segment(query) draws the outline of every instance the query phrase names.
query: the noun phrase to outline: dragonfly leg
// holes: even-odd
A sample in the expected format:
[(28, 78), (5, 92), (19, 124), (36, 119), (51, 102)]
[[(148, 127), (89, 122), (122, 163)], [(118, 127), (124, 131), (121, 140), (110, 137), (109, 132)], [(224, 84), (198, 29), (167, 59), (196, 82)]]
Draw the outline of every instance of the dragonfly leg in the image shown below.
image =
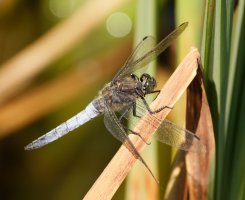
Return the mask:
[(158, 93), (154, 99), (153, 98), (153, 102), (157, 97), (160, 92), (160, 90), (155, 90), (157, 91), (154, 91), (148, 94)]
[[(121, 122), (123, 117), (125, 117), (132, 107), (133, 109), (133, 115), (134, 117), (138, 117), (141, 118), (141, 117), (136, 115), (136, 102), (133, 102), (132, 105), (131, 105), (126, 109), (125, 110), (119, 118), (120, 123)], [(130, 129), (122, 124), (124, 129), (127, 131), (130, 131), (132, 135), (133, 134), (139, 136), (142, 140), (144, 142), (148, 145), (150, 145), (150, 143), (149, 143), (138, 133)]]
[(137, 136), (141, 138), (143, 142), (144, 142), (148, 145), (152, 144), (151, 143), (146, 141), (140, 134), (132, 130), (127, 127), (124, 126), (124, 129), (131, 132), (131, 134), (137, 135)]
[(142, 100), (147, 109), (150, 114), (155, 114), (161, 111), (163, 111), (161, 110), (168, 108), (166, 109), (171, 109), (174, 107), (164, 106), (154, 111), (151, 110), (149, 106), (144, 97), (141, 97)]
[(141, 116), (137, 115), (136, 110), (136, 102), (134, 102), (132, 106), (133, 108), (133, 116), (139, 118), (141, 118)]
[(121, 115), (119, 118), (120, 123), (125, 116), (125, 115), (129, 114), (128, 113), (131, 109), (132, 107), (133, 111), (133, 116), (136, 117), (141, 118), (141, 116), (138, 116), (136, 113), (136, 102), (134, 102), (126, 109), (125, 110)]
[(132, 107), (133, 106), (130, 106), (126, 109), (125, 110), (121, 115), (119, 118), (120, 123), (121, 122), (123, 117), (126, 117), (124, 116), (128, 114), (128, 113)]
[(161, 90), (156, 90), (151, 92), (148, 94), (157, 93), (158, 93), (159, 95), (160, 91)]

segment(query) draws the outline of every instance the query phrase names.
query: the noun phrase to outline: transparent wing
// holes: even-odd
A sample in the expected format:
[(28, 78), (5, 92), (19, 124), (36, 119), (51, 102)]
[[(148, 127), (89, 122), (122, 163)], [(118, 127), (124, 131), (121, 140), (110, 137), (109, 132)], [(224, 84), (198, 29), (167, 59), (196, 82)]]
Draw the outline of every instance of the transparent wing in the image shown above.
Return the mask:
[[(118, 72), (114, 78), (113, 81), (120, 79), (120, 78), (125, 76), (129, 74), (129, 71), (133, 71), (134, 67), (132, 64), (134, 63), (145, 55), (153, 49), (156, 44), (156, 41), (154, 37), (150, 36), (145, 36), (141, 41), (136, 47), (132, 53), (128, 58), (126, 62)], [(132, 68), (131, 70), (129, 69)]]
[(105, 103), (105, 107), (106, 107), (104, 115), (104, 123), (108, 131), (118, 140), (123, 143), (132, 154), (138, 159), (140, 156), (139, 154), (132, 143), (128, 137), (128, 136), (123, 127), (123, 126), (114, 112), (114, 111), (111, 110), (109, 106)]
[[(144, 104), (142, 103), (140, 99), (138, 99), (137, 102), (136, 110), (136, 114), (141, 117), (141, 119), (145, 121), (147, 125), (147, 126), (151, 126), (158, 130), (156, 132), (154, 135), (154, 139), (155, 138), (161, 142), (182, 150), (188, 151), (199, 152), (203, 152), (207, 151), (205, 146), (200, 140), (197, 135), (186, 129), (180, 127), (170, 121), (166, 119), (162, 121), (154, 115), (149, 114), (149, 113), (146, 109)], [(146, 114), (150, 117), (148, 119), (144, 118)], [(136, 125), (136, 121), (132, 120), (134, 124), (135, 125)], [(130, 113), (130, 117), (134, 117)], [(147, 129), (147, 127), (144, 128)]]
[(105, 105), (104, 122), (107, 129), (117, 140), (121, 141), (126, 148), (132, 153), (135, 158), (140, 160), (150, 173), (157, 183), (159, 183), (159, 182), (156, 178), (151, 170), (144, 160), (136, 149), (135, 147), (129, 138), (122, 124), (119, 120), (115, 113), (111, 110), (109, 106), (105, 102)]
[(182, 24), (156, 45), (155, 44), (155, 40), (153, 37), (149, 36), (145, 37), (137, 46), (124, 65), (119, 71), (113, 79), (113, 81), (115, 81), (125, 76), (129, 75), (140, 68), (144, 67), (145, 66), (153, 60), (160, 54), (168, 47), (169, 47), (172, 42), (184, 31), (188, 24), (187, 22), (186, 22)]

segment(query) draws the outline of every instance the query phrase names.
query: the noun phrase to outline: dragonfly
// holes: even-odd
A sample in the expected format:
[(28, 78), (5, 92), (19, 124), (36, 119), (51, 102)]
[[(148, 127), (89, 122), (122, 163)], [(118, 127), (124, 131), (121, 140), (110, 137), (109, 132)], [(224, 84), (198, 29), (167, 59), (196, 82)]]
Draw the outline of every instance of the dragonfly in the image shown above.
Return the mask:
[(95, 99), (91, 101), (85, 109), (44, 135), (25, 146), (25, 150), (31, 150), (39, 148), (52, 142), (63, 136), (87, 122), (94, 118), (103, 114), (104, 116), (104, 123), (109, 132), (118, 140), (132, 153), (134, 157), (140, 160), (145, 166), (156, 180), (152, 172), (140, 154), (137, 150), (128, 136), (130, 134), (136, 134), (147, 143), (141, 135), (140, 133), (137, 133), (127, 127), (124, 122), (130, 118), (129, 116), (137, 118), (142, 118), (147, 112), (149, 115), (146, 125), (149, 126), (158, 127), (158, 131), (155, 133), (155, 137), (161, 142), (183, 150), (189, 151), (191, 149), (196, 152), (200, 152), (205, 151), (205, 147), (198, 136), (190, 131), (180, 127), (170, 121), (158, 119), (155, 114), (160, 112), (164, 109), (171, 109), (171, 107), (165, 106), (152, 111), (146, 100), (146, 96), (160, 91), (155, 90), (157, 84), (155, 78), (145, 72), (140, 76), (135, 75), (135, 71), (147, 66), (152, 61), (160, 54), (186, 29), (188, 22), (185, 22), (175, 29), (170, 34), (157, 44), (152, 36), (145, 36), (142, 40), (136, 47), (129, 57), (126, 62), (110, 82), (106, 84)]

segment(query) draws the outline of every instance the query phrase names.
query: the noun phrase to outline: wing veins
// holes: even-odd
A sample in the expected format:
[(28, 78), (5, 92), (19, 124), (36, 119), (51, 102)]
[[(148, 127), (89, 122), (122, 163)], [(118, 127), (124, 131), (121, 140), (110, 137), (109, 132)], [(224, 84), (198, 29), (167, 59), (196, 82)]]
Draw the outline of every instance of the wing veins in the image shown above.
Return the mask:
[[(130, 74), (134, 71), (147, 65), (148, 64), (161, 53), (167, 48), (168, 48), (173, 41), (175, 39), (184, 31), (188, 24), (189, 23), (185, 22), (178, 27), (167, 36), (154, 47), (150, 50), (145, 53), (137, 59), (135, 61), (133, 57), (137, 57), (137, 52), (141, 52), (140, 48), (144, 47), (143, 43), (148, 39), (146, 38), (145, 38), (138, 44), (133, 52), (129, 58), (121, 69), (116, 75), (113, 79), (113, 81)], [(149, 36), (151, 40), (153, 38)]]

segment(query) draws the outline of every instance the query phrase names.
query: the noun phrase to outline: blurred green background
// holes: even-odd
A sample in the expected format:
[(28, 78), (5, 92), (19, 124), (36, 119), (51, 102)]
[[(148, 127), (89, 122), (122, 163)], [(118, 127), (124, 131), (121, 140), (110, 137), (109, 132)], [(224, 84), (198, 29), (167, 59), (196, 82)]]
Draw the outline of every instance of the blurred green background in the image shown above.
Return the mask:
[[(244, 199), (245, 177), (242, 173), (245, 163), (243, 156), (245, 143), (243, 119), (244, 120), (244, 83), (244, 28), (244, 1), (229, 1), (225, 4), (221, 1), (196, 1), (192, 0), (184, 1), (155, 0), (150, 3), (143, 0), (134, 1), (64, 0), (60, 1), (56, 0), (31, 1), (17, 0), (3, 0), (0, 4), (0, 181), (0, 199), (82, 199), (115, 153), (121, 144), (110, 135), (104, 126), (102, 117), (97, 118), (82, 126), (61, 139), (43, 148), (33, 151), (24, 151), (24, 146), (33, 140), (55, 127), (81, 110), (94, 98), (105, 83), (111, 80), (113, 76), (126, 60), (135, 45), (145, 33), (155, 35), (159, 41), (181, 23), (188, 21), (189, 25), (182, 39), (172, 46), (159, 56), (156, 75), (159, 85), (166, 81), (170, 74), (187, 53), (191, 46), (196, 46), (202, 54), (207, 92), (213, 119), (216, 143), (218, 150), (210, 174), (211, 179), (208, 198), (213, 199)], [(171, 170), (171, 164), (174, 154), (170, 148), (163, 144), (160, 149), (161, 159), (164, 170), (159, 172), (165, 189)], [(177, 104), (170, 116), (171, 120), (183, 126), (185, 103), (184, 99)], [(125, 182), (114, 195), (113, 199), (126, 199)], [(229, 184), (230, 179), (234, 187)], [(147, 31), (143, 30), (144, 25)]]

